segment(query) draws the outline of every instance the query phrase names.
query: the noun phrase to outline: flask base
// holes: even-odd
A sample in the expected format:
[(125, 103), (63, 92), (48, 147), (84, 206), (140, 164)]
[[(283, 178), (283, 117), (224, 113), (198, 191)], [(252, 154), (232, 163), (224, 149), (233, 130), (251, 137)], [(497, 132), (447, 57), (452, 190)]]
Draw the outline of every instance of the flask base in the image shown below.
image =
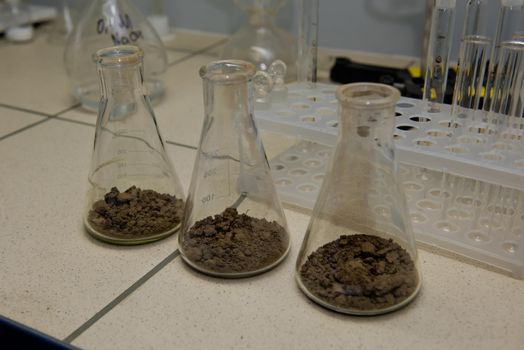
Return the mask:
[(194, 262), (186, 257), (182, 249), (180, 247), (181, 256), (184, 262), (188, 264), (192, 268), (196, 270), (201, 273), (214, 277), (232, 279), (236, 279), (250, 277), (266, 272), (274, 268), (286, 259), (290, 250), (290, 246), (288, 246), (287, 250), (276, 260), (270, 264), (261, 268), (254, 270), (242, 272), (229, 272), (227, 273), (214, 271), (206, 268)]
[(363, 310), (357, 309), (351, 309), (339, 307), (328, 302), (320, 298), (311, 292), (303, 283), (299, 275), (296, 275), (295, 279), (298, 286), (305, 295), (316, 303), (323, 307), (342, 314), (357, 316), (375, 316), (389, 313), (397, 310), (404, 307), (414, 300), (417, 296), (421, 288), (422, 282), (421, 284), (420, 274), (419, 277), (418, 282), (412, 294), (405, 299), (398, 303), (389, 307), (380, 309)]
[(179, 230), (181, 226), (180, 223), (175, 226), (171, 229), (167, 231), (152, 235), (148, 236), (141, 237), (127, 238), (123, 237), (121, 238), (109, 235), (102, 233), (94, 228), (91, 224), (89, 224), (88, 220), (84, 219), (84, 225), (88, 233), (93, 237), (101, 241), (108, 243), (119, 245), (139, 245), (149, 243), (163, 239), (173, 234)]
[(322, 305), (343, 313), (369, 315), (385, 313), (392, 311), (404, 305), (408, 299), (412, 298), (420, 287), (420, 275), (409, 253), (391, 238), (387, 239), (374, 235), (356, 234), (342, 235), (337, 239), (320, 247), (310, 254), (301, 266), (297, 274), (299, 285), (306, 294)]

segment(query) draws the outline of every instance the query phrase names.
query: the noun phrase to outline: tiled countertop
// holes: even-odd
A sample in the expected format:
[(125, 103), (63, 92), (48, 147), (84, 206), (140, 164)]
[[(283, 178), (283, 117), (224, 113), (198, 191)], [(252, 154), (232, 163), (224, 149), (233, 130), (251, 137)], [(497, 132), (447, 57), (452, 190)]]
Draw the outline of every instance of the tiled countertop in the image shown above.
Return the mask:
[[(323, 348), (382, 349), (522, 349), (524, 345), (524, 282), (462, 262), (421, 250), (419, 255), (423, 277), (423, 289), (418, 298), (406, 308), (388, 315), (368, 318), (343, 316), (323, 309), (309, 301), (296, 287), (293, 274), (296, 255), (308, 222), (308, 215), (289, 209), (285, 210), (291, 233), (292, 250), (288, 258), (274, 270), (256, 277), (239, 280), (225, 280), (208, 277), (193, 271), (179, 258), (176, 235), (155, 243), (134, 247), (120, 247), (98, 242), (85, 233), (81, 220), (94, 132), (95, 114), (84, 111), (71, 99), (62, 63), (62, 47), (47, 44), (46, 33), (42, 31), (31, 44), (15, 45), (0, 40), (0, 314), (78, 347), (97, 349), (142, 349), (146, 348), (187, 349), (318, 349)], [(197, 71), (200, 66), (216, 58), (216, 50), (223, 38), (179, 32), (176, 41), (168, 44), (170, 66), (166, 76), (167, 95), (154, 110), (170, 155), (186, 192), (188, 187), (203, 116), (201, 83)], [(272, 140), (268, 153), (279, 148), (278, 140)]]

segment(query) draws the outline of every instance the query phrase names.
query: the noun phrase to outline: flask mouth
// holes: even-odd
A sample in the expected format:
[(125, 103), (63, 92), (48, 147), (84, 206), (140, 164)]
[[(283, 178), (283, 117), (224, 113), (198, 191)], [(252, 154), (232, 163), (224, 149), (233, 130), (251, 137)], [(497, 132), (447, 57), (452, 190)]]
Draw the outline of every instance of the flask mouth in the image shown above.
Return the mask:
[(256, 71), (254, 65), (248, 62), (240, 60), (222, 60), (220, 61), (215, 61), (201, 67), (199, 73), (201, 78), (215, 82), (225, 84), (242, 82), (251, 80)]
[(395, 88), (388, 85), (375, 83), (353, 83), (340, 86), (335, 93), (340, 104), (360, 109), (374, 109), (387, 108), (396, 104), (400, 97), (400, 92)]
[(94, 55), (94, 60), (99, 64), (106, 66), (117, 66), (140, 63), (142, 61), (144, 53), (139, 47), (131, 45), (120, 45), (118, 46), (114, 46), (98, 50)]

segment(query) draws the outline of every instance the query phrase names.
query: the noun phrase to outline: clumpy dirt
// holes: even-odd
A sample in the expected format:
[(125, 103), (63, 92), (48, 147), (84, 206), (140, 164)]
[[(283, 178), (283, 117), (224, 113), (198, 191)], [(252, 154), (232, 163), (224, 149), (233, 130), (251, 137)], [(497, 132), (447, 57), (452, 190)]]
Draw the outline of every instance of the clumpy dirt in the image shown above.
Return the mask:
[(88, 221), (94, 229), (103, 234), (114, 237), (121, 238), (140, 238), (162, 233), (171, 230), (180, 223), (183, 213), (183, 202), (182, 200), (168, 194), (161, 194), (153, 190), (144, 190), (133, 186), (121, 193), (115, 186), (105, 195), (103, 200), (96, 201), (93, 205), (88, 216)]
[(213, 217), (208, 217), (195, 223), (185, 235), (182, 245), (186, 258), (207, 270), (222, 273), (241, 273), (259, 270), (277, 261), (286, 251), (288, 244), (288, 237), (284, 228), (274, 221), (270, 222), (265, 219), (259, 219), (243, 214), (239, 214), (235, 208), (227, 208), (224, 212)]
[(362, 234), (355, 235), (342, 235), (337, 239), (321, 247), (311, 254), (300, 270), (300, 278), (306, 288), (314, 295), (328, 303), (339, 308), (365, 310), (383, 309), (398, 304), (410, 296), (416, 289), (418, 282), (418, 275), (412, 259), (406, 251), (395, 242), (375, 236)]

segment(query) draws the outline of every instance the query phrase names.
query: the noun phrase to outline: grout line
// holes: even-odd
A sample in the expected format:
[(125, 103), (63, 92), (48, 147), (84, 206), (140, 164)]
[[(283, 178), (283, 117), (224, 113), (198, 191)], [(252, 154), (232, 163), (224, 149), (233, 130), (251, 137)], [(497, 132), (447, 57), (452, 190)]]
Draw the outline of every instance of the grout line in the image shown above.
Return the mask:
[(67, 112), (77, 108), (81, 106), (81, 103), (77, 103), (65, 109), (54, 114), (53, 117), (57, 117), (61, 115), (62, 114), (67, 113)]
[(70, 343), (72, 342), (110, 311), (127, 297), (141, 286), (158, 272), (180, 255), (180, 251), (177, 249), (139, 279), (123, 292), (110, 302), (93, 316), (64, 339), (63, 342)]
[(10, 137), (20, 133), (29, 129), (33, 127), (49, 121), (53, 119), (52, 117), (48, 117), (46, 118), (41, 120), (23, 127), (5, 135), (0, 137), (0, 141), (2, 141)]
[(194, 146), (184, 144), (176, 142), (166, 140), (165, 143), (182, 147), (194, 150), (197, 150), (198, 148)]
[(56, 117), (55, 119), (66, 122), (68, 122), (83, 125), (92, 127), (96, 127), (96, 124), (94, 124), (86, 122), (70, 119), (62, 117)]
[(168, 65), (170, 67), (187, 60), (197, 55), (204, 53), (209, 50), (214, 48), (224, 43), (228, 40), (228, 38), (224, 38), (199, 50), (196, 51), (173, 62)]
[(11, 109), (23, 112), (34, 114), (41, 116), (48, 117), (53, 117), (53, 115), (46, 113), (41, 112), (33, 110), (15, 106), (10, 105), (2, 103), (0, 103), (0, 107), (5, 107), (3, 108)]
[[(92, 127), (96, 127), (96, 125), (91, 123), (75, 120), (62, 117), (57, 117), (53, 119), (77, 124)], [(199, 149), (195, 146), (193, 146), (181, 143), (166, 140), (165, 143), (168, 144), (177, 146), (193, 150)]]
[(25, 126), (12, 132), (7, 134), (0, 137), (0, 142), (10, 137), (18, 134), (31, 128), (44, 123), (51, 120), (55, 118), (59, 115), (67, 112), (78, 107), (80, 104), (78, 103), (63, 110), (53, 115), (41, 112), (31, 110), (14, 106), (7, 105), (0, 102), (0, 107), (2, 107), (15, 110), (33, 114), (46, 117), (46, 118)]

